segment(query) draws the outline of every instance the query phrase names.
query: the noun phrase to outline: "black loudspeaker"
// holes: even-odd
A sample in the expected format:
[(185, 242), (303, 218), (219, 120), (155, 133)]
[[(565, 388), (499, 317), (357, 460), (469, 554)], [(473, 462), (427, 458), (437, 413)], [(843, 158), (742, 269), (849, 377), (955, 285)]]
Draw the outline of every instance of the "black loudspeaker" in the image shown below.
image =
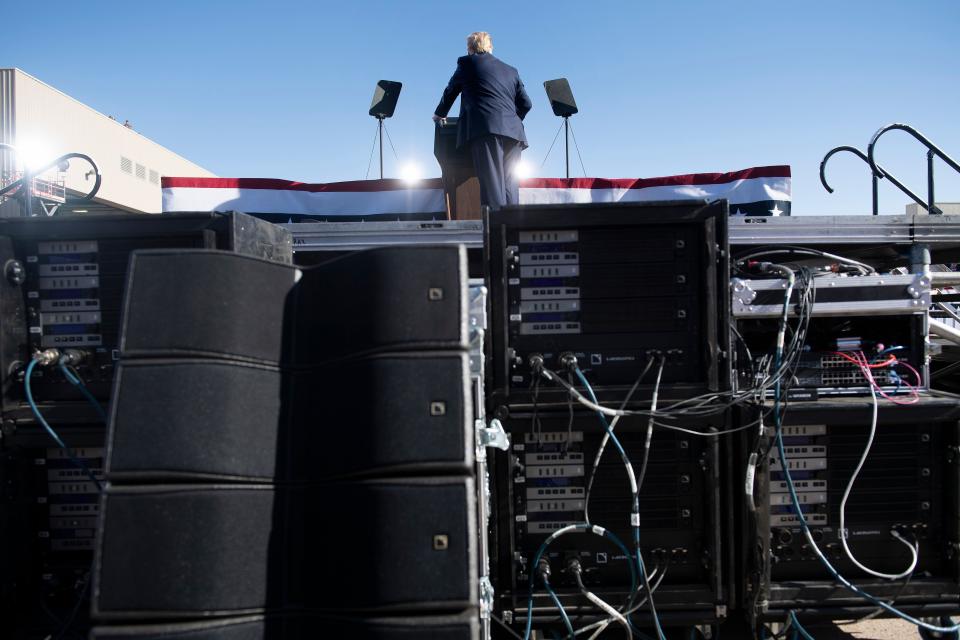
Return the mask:
[(457, 610), (477, 604), (477, 534), (475, 485), (471, 478), (410, 478), (401, 480), (359, 482), (331, 485), (320, 501), (312, 501), (314, 519), (303, 527), (291, 527), (293, 534), (305, 532), (303, 558), (295, 557), (292, 563), (303, 572), (305, 597), (309, 605), (335, 612), (354, 610), (425, 611), (444, 611)]
[(374, 94), (369, 111), (369, 115), (379, 118), (388, 118), (393, 116), (402, 87), (402, 83), (400, 82), (385, 80), (379, 80), (376, 86)]
[(284, 357), (286, 332), (284, 325), (286, 315), (292, 305), (292, 291), (298, 276), (297, 268), (221, 252), (181, 250), (166, 251), (137, 251), (133, 254), (129, 271), (120, 346), (121, 353), (124, 357), (141, 355), (154, 356), (167, 354), (240, 358), (267, 363), (279, 363)]
[(194, 479), (305, 482), (347, 475), (423, 472), (430, 473), (469, 473), (473, 463), (472, 416), (468, 355), (462, 351), (382, 355), (341, 362), (313, 370), (292, 372), (268, 366), (222, 360), (170, 359), (124, 360), (118, 370), (110, 432), (107, 474), (112, 482)]
[(569, 117), (579, 112), (571, 90), (568, 80), (564, 77), (559, 79), (545, 81), (544, 86), (554, 114), (560, 117)]
[[(294, 432), (303, 436), (303, 455), (298, 461), (304, 468), (303, 476), (313, 478), (367, 474), (470, 474), (473, 468), (475, 443), (468, 354), (464, 352), (434, 352), (385, 355), (346, 362), (297, 376), (294, 388), (294, 404), (298, 410), (294, 417)], [(317, 402), (318, 393), (324, 400)]]
[(257, 616), (220, 619), (200, 622), (94, 628), (90, 640), (313, 640), (318, 637), (347, 638), (354, 640), (412, 640), (426, 637), (435, 640), (472, 640), (478, 637), (478, 622), (475, 614), (466, 613), (452, 616), (423, 616), (396, 618), (370, 618), (332, 617), (302, 614)]
[(257, 480), (268, 482), (290, 469), (282, 441), (289, 419), (285, 392), (289, 397), (289, 376), (276, 367), (220, 360), (170, 359), (122, 360), (115, 378), (115, 393), (108, 439), (107, 476), (113, 482), (215, 478)]
[(468, 305), (468, 273), (465, 248), (461, 246), (442, 247), (401, 247), (378, 249), (350, 254), (316, 266), (305, 272), (297, 287), (297, 312), (294, 325), (293, 364), (302, 366), (354, 354), (381, 351), (469, 348)]
[(281, 533), (285, 504), (270, 486), (208, 486), (147, 486), (110, 488), (101, 501), (100, 532), (96, 552), (92, 602), (94, 614), (102, 618), (153, 616), (172, 617), (188, 612), (215, 614), (256, 612), (283, 602), (283, 554), (287, 549)]
[(112, 486), (103, 499), (92, 595), (94, 615), (101, 619), (184, 618), (253, 613), (268, 610), (326, 610), (336, 612), (432, 612), (459, 611), (477, 604), (476, 506), (473, 481), (469, 478), (440, 477), (282, 488), (260, 485), (180, 485), (128, 487)]
[(467, 267), (464, 247), (397, 247), (353, 253), (303, 270), (239, 255), (199, 250), (137, 252), (132, 258), (127, 289), (121, 350), (124, 357), (174, 355), (236, 358), (255, 362), (306, 367), (360, 353), (383, 351), (437, 349), (467, 349), (469, 333), (466, 316)]
[[(129, 278), (121, 357), (114, 392), (106, 473), (111, 483), (101, 503), (92, 593), (92, 614), (104, 624), (93, 637), (148, 637), (196, 640), (337, 637), (403, 640), (427, 636), (452, 640), (478, 637), (478, 535), (467, 317), (466, 256), (463, 247), (389, 248), (354, 254), (302, 269), (208, 251), (154, 251), (134, 254)], [(210, 622), (210, 618), (246, 615), (234, 624)]]

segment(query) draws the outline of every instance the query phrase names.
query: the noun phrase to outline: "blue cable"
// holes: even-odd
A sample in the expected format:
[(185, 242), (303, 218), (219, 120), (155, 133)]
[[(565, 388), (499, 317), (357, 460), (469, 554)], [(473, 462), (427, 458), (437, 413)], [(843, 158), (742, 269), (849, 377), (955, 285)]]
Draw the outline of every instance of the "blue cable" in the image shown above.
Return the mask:
[(812, 535), (809, 530), (809, 526), (802, 512), (794, 483), (789, 468), (783, 442), (781, 417), (778, 412), (774, 412), (774, 417), (776, 428), (776, 443), (780, 457), (783, 474), (791, 497), (791, 505), (802, 529), (820, 561), (836, 581), (849, 590), (881, 608), (915, 625), (936, 633), (957, 633), (960, 629), (960, 624), (947, 627), (940, 627), (926, 623), (901, 611), (893, 606), (858, 587), (850, 582), (840, 574), (812, 541)]
[(65, 451), (70, 461), (77, 467), (86, 473), (95, 484), (100, 492), (103, 490), (103, 486), (90, 469), (81, 461), (72, 454), (69, 448), (53, 428), (49, 424), (42, 415), (33, 397), (31, 386), (31, 379), (33, 371), (39, 361), (34, 359), (29, 363), (25, 372), (24, 385), (25, 395), (32, 412), (35, 417), (48, 434), (56, 443), (59, 447)]
[[(782, 437), (782, 417), (779, 411), (779, 405), (781, 388), (778, 377), (774, 390), (774, 406), (775, 438), (783, 473), (791, 499), (791, 505), (798, 518), (799, 523), (818, 559), (833, 577), (838, 582), (847, 589), (871, 602), (877, 606), (915, 625), (936, 633), (957, 633), (960, 629), (960, 624), (949, 627), (939, 627), (925, 623), (901, 611), (861, 589), (839, 574), (813, 541), (809, 526), (803, 513), (789, 467)], [(784, 301), (784, 311), (781, 322), (786, 326), (792, 282)], [(779, 369), (783, 346), (778, 343), (775, 370)], [(903, 347), (890, 347), (890, 352)], [(788, 272), (792, 281), (792, 272)]]
[[(775, 438), (781, 462), (782, 470), (791, 498), (791, 505), (798, 518), (800, 526), (819, 560), (833, 577), (838, 582), (847, 589), (871, 602), (875, 605), (915, 625), (936, 633), (957, 633), (960, 629), (960, 624), (947, 627), (940, 627), (928, 624), (901, 611), (851, 583), (837, 571), (813, 541), (809, 526), (803, 513), (789, 467), (782, 436), (782, 417), (779, 412), (780, 384), (778, 379), (775, 385), (774, 402)], [(782, 323), (786, 325), (790, 287), (784, 303), (784, 311)], [(782, 352), (782, 345), (778, 345), (774, 371), (778, 370)], [(890, 350), (897, 350), (898, 347), (891, 347)], [(791, 611), (792, 619), (797, 620)]]
[(108, 418), (106, 413), (102, 406), (85, 385), (66, 365), (62, 360), (58, 365), (61, 371), (68, 381), (80, 391), (95, 409), (104, 423), (108, 424)]
[[(560, 536), (555, 532), (548, 537), (540, 546), (530, 567), (529, 593), (527, 611), (527, 619), (524, 640), (529, 640), (532, 630), (534, 583), (535, 572), (544, 553), (550, 544)], [(621, 540), (610, 530), (585, 523), (572, 525), (574, 527), (566, 532), (581, 531), (593, 533), (602, 537), (608, 538), (620, 548), (628, 559), (631, 558), (631, 554)], [(631, 591), (635, 590), (637, 585), (637, 577), (633, 563), (627, 562), (631, 572)]]
[(566, 627), (571, 640), (575, 640), (575, 633), (569, 618), (557, 595), (552, 588), (546, 575), (544, 575), (542, 579), (546, 590), (556, 606)]
[(800, 636), (805, 640), (815, 640), (804, 628), (799, 622), (794, 611), (789, 611), (789, 617), (790, 621), (793, 627)]
[[(636, 520), (632, 525), (633, 536), (636, 550), (636, 556), (641, 585), (646, 585), (649, 606), (658, 636), (662, 640), (666, 640), (654, 602), (653, 593), (646, 581), (646, 571), (641, 551), (639, 531), (639, 497), (637, 493), (632, 496), (633, 502), (633, 512), (636, 516)], [(607, 433), (622, 456), (626, 464), (630, 464), (629, 459), (619, 440), (610, 427), (602, 413), (596, 412)], [(575, 366), (575, 373), (585, 388), (593, 404), (600, 404), (590, 384), (581, 370)]]
[[(604, 415), (599, 412), (595, 412), (599, 420), (620, 454), (625, 458), (627, 455), (619, 440), (611, 429)], [(591, 386), (582, 372), (579, 367), (575, 367), (575, 373), (587, 391), (592, 402), (598, 404), (596, 396)]]

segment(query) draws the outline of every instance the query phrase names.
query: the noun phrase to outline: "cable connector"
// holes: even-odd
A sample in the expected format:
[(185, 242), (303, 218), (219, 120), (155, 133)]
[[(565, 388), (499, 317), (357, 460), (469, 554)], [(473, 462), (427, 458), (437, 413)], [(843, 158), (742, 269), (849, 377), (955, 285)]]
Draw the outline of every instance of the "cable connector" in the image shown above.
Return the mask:
[(58, 361), (61, 355), (59, 349), (52, 348), (36, 351), (33, 355), (33, 360), (40, 366), (45, 367), (55, 365)]
[(567, 563), (566, 568), (567, 571), (575, 576), (581, 576), (583, 572), (582, 566), (579, 560), (575, 558), (571, 558)]
[(537, 575), (543, 580), (549, 579), (551, 572), (549, 561), (545, 558), (541, 558), (538, 563), (537, 570)]
[(81, 362), (90, 355), (87, 351), (75, 349), (65, 349), (59, 359), (59, 364), (62, 364), (66, 366), (75, 366)]
[(578, 360), (576, 356), (571, 352), (566, 352), (560, 355), (559, 360), (560, 365), (564, 368), (571, 371), (575, 370), (578, 366)]
[(544, 357), (540, 354), (531, 354), (528, 359), (528, 365), (533, 373), (538, 377), (543, 372), (545, 365)]

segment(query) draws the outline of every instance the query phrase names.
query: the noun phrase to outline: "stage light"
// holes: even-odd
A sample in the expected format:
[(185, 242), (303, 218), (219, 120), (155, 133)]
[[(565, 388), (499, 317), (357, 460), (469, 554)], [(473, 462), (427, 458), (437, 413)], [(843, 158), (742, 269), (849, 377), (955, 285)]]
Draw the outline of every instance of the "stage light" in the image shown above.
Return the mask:
[(513, 172), (515, 177), (520, 180), (528, 178), (533, 176), (534, 170), (532, 165), (526, 161), (520, 160), (514, 167)]
[(400, 169), (400, 176), (402, 180), (408, 184), (414, 184), (420, 181), (422, 177), (422, 174), (419, 165), (413, 162), (406, 162)]

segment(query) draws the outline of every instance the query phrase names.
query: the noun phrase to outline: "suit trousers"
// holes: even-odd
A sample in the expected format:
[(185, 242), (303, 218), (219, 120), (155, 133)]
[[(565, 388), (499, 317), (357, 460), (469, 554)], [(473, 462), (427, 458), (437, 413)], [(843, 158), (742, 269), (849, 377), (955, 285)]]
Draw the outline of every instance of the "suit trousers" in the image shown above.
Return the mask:
[(507, 137), (491, 134), (475, 138), (469, 142), (470, 150), (475, 170), (479, 181), (481, 205), (486, 205), (496, 210), (506, 205), (519, 205), (519, 184), (514, 171), (522, 150), (518, 141)]

